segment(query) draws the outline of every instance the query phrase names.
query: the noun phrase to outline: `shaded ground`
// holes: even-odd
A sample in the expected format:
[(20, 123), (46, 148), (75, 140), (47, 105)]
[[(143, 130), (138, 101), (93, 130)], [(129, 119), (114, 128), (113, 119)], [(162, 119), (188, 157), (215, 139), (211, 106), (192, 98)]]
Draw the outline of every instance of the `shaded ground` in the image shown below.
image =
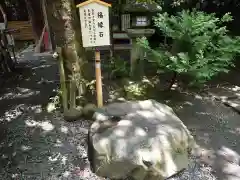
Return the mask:
[[(71, 180), (78, 179), (100, 179), (89, 171), (89, 164), (87, 160), (86, 145), (86, 135), (90, 122), (86, 120), (70, 123), (64, 122), (60, 112), (52, 113), (47, 113), (45, 109), (47, 103), (50, 97), (54, 95), (53, 91), (56, 87), (58, 80), (57, 67), (54, 61), (50, 58), (37, 56), (33, 57), (31, 52), (25, 51), (25, 57), (19, 61), (23, 64), (28, 64), (32, 70), (23, 70), (21, 75), (15, 80), (6, 84), (1, 90), (0, 109), (0, 155), (0, 179), (6, 180), (17, 179), (32, 180), (36, 179), (47, 180), (58, 180), (67, 179)], [(192, 94), (180, 93), (174, 93), (173, 91), (169, 97), (164, 96), (161, 101), (166, 102), (174, 107), (175, 111), (181, 119), (193, 133), (200, 148), (204, 150), (200, 154), (202, 155), (200, 159), (206, 164), (214, 165), (216, 151), (223, 146), (229, 147), (240, 154), (240, 145), (239, 141), (240, 129), (240, 115), (218, 102), (213, 101), (205, 95), (201, 96)], [(179, 179), (214, 179), (208, 172), (213, 170), (208, 166), (197, 167), (202, 170), (193, 173), (190, 168), (188, 175)], [(28, 59), (27, 63), (24, 59)]]
[[(210, 164), (213, 164), (215, 160), (215, 154), (222, 146), (227, 147), (239, 153), (240, 153), (240, 138), (239, 140), (240, 132), (240, 115), (234, 111), (230, 108), (225, 106), (221, 103), (213, 100), (205, 96), (196, 95), (182, 94), (181, 98), (177, 103), (176, 100), (168, 102), (174, 107), (176, 113), (189, 129), (195, 137), (195, 139), (200, 147), (203, 151), (201, 153), (203, 161)], [(178, 93), (178, 98), (180, 97)]]
[[(87, 159), (85, 143), (87, 130), (89, 123), (88, 121), (80, 121), (73, 124), (64, 122), (61, 113), (57, 112), (53, 114), (47, 113), (45, 109), (50, 97), (55, 94), (53, 91), (56, 87), (58, 81), (57, 67), (55, 63), (51, 58), (33, 57), (31, 52), (25, 52), (25, 56), (20, 59), (19, 67), (27, 65), (29, 66), (23, 69), (18, 78), (5, 84), (5, 87), (1, 89), (2, 91), (0, 103), (0, 110), (1, 114), (0, 121), (0, 152), (1, 156), (0, 163), (0, 179), (8, 180), (15, 179), (33, 180), (34, 179), (77, 179), (84, 178), (82, 171), (88, 164), (84, 161)], [(91, 177), (87, 170), (84, 174)], [(30, 61), (25, 61), (26, 58)]]

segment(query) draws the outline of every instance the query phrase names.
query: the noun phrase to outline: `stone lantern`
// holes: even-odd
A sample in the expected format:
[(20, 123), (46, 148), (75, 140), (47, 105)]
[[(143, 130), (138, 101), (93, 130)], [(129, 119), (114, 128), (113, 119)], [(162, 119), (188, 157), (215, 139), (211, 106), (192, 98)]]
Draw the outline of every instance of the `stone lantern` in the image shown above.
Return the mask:
[(130, 28), (126, 28), (126, 32), (132, 43), (131, 58), (131, 75), (136, 74), (136, 72), (135, 72), (137, 60), (141, 63), (143, 61), (142, 57), (144, 57), (144, 53), (140, 51), (136, 43), (137, 38), (143, 37), (143, 36), (147, 37), (147, 38), (151, 36), (155, 33), (155, 29), (153, 29), (153, 25), (152, 18), (156, 13), (161, 11), (161, 8), (157, 3), (153, 2), (149, 3), (143, 2), (136, 2), (136, 0), (128, 0), (125, 6), (123, 7), (124, 13), (129, 13), (130, 15)]

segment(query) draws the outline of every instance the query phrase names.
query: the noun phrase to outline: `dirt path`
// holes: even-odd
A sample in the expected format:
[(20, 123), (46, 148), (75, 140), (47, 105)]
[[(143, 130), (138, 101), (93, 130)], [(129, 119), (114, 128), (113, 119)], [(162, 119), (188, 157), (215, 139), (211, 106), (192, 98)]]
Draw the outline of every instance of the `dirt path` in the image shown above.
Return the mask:
[[(57, 71), (57, 67), (54, 61), (46, 57), (33, 57), (31, 53), (25, 53), (27, 61), (22, 60), (21, 63), (29, 65), (31, 70), (24, 70), (19, 78), (13, 82), (6, 84), (1, 93), (0, 102), (0, 179), (7, 180), (15, 179), (32, 180), (59, 180), (100, 179), (89, 171), (89, 164), (87, 160), (86, 145), (86, 136), (90, 121), (84, 120), (72, 123), (68, 123), (64, 121), (60, 112), (52, 113), (47, 113), (45, 109), (47, 103), (57, 85), (56, 81), (58, 78)], [(183, 94), (177, 94), (178, 100), (172, 95), (173, 100), (167, 103), (173, 104), (178, 115), (196, 137), (196, 140), (200, 147), (207, 152), (202, 159), (208, 164), (214, 164), (214, 153), (222, 146), (228, 147), (240, 153), (240, 145), (239, 141), (240, 129), (240, 116), (229, 108), (209, 100), (203, 99), (199, 96), (194, 96)], [(215, 179), (210, 174), (211, 168), (206, 166), (199, 166), (197, 170), (190, 169), (181, 177), (176, 179), (182, 180), (187, 179), (201, 180), (206, 179)]]

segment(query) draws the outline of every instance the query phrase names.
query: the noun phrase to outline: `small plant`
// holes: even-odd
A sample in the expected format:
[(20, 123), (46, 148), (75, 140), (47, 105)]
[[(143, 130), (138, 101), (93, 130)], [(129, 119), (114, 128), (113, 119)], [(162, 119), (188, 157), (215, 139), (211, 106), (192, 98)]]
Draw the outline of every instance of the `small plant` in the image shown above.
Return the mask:
[(143, 87), (140, 83), (134, 82), (129, 82), (129, 84), (124, 87), (126, 92), (132, 94), (132, 95), (137, 97), (144, 96), (145, 94), (145, 90), (144, 85)]
[(61, 98), (61, 91), (59, 89), (55, 89), (57, 90), (53, 90), (57, 93), (54, 97), (52, 97), (49, 99), (50, 101), (47, 106), (47, 110), (48, 112), (52, 112), (61, 107), (60, 96)]
[(93, 81), (87, 81), (86, 84), (87, 89), (91, 92), (92, 96), (95, 92), (96, 90), (96, 80), (91, 80)]
[(166, 13), (159, 14), (154, 19), (155, 26), (160, 29), (169, 40), (167, 43), (161, 43), (157, 49), (152, 49), (149, 44), (146, 38), (139, 39), (138, 43), (148, 51), (148, 58), (157, 65), (159, 69), (172, 71), (174, 75), (169, 87), (170, 89), (175, 81), (178, 74), (186, 74), (190, 76), (192, 80), (190, 84), (202, 84), (221, 72), (228, 72), (229, 66), (234, 66), (233, 61), (236, 56), (240, 51), (240, 37), (232, 37), (227, 34), (228, 33), (225, 23), (233, 20), (229, 13), (225, 14), (222, 18), (218, 18), (213, 14), (206, 14), (205, 12), (184, 10), (175, 16), (171, 16)]
[(126, 84), (125, 82), (124, 88), (124, 92), (125, 90), (128, 99), (137, 99), (146, 97), (147, 93), (147, 91), (150, 87), (154, 87), (154, 84), (145, 77), (142, 77), (144, 78), (140, 81), (134, 82), (136, 81), (128, 81)]

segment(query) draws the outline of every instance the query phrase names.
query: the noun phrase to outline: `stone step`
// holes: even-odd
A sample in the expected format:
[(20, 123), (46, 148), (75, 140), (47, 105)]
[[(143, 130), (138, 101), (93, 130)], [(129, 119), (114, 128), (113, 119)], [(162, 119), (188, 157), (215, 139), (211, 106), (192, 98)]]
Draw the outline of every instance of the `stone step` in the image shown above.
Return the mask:
[(214, 99), (222, 101), (226, 101), (232, 99), (240, 98), (240, 89), (239, 91), (235, 91), (230, 88), (224, 88), (220, 87), (218, 88), (214, 88), (210, 90), (209, 90), (208, 94), (214, 98)]
[(240, 113), (240, 87), (236, 86), (230, 86), (226, 87), (221, 87), (213, 88), (208, 91), (208, 95), (209, 95), (215, 99), (222, 102), (223, 104), (232, 108), (239, 113)]
[(237, 99), (225, 101), (224, 104), (232, 108), (239, 113), (240, 113), (240, 98), (237, 98)]

